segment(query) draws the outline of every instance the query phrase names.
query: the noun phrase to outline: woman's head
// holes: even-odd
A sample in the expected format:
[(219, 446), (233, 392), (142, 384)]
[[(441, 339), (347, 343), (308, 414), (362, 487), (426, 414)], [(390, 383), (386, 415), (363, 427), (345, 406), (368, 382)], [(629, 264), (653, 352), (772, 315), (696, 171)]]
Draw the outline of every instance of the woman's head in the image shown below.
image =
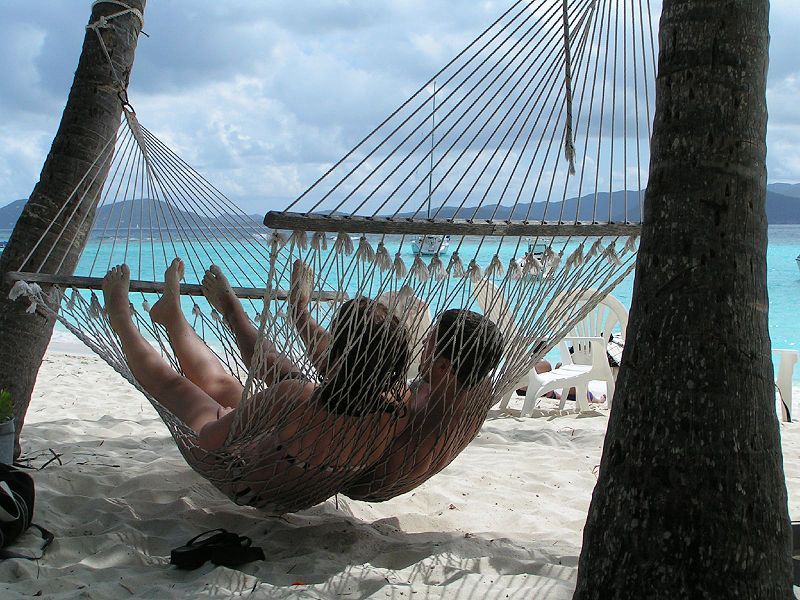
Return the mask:
[(354, 415), (363, 414), (385, 405), (384, 395), (403, 384), (410, 361), (410, 345), (408, 332), (395, 315), (390, 314), (386, 306), (366, 298), (359, 298), (344, 302), (331, 323), (328, 374), (322, 386), (321, 397), (332, 412)]

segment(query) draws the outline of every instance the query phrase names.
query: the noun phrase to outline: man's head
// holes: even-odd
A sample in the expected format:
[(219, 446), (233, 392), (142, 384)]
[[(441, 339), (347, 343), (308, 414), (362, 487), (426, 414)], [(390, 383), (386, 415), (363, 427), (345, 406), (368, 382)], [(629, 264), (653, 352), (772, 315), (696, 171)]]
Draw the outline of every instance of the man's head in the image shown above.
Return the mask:
[(423, 352), (421, 370), (423, 377), (430, 377), (432, 381), (453, 374), (461, 387), (470, 388), (481, 382), (498, 365), (501, 358), (504, 344), (502, 333), (490, 319), (472, 311), (456, 309), (450, 309), (441, 314), (429, 337)]

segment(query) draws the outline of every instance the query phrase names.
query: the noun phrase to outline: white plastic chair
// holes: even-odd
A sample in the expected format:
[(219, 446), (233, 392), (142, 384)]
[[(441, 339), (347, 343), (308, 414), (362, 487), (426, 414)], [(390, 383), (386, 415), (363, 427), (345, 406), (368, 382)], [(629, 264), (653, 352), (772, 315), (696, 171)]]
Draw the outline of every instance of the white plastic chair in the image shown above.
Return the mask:
[(779, 355), (779, 363), (776, 372), (775, 384), (779, 393), (779, 399), (782, 418), (784, 422), (791, 422), (792, 402), (792, 379), (794, 368), (798, 360), (798, 351), (786, 349), (773, 349), (773, 353)]
[[(624, 341), (628, 320), (628, 313), (622, 303), (611, 295), (607, 295), (582, 319), (581, 319), (559, 343), (562, 367), (572, 365), (592, 366), (588, 381), (604, 381), (607, 387), (606, 398), (607, 406), (611, 408), (615, 387), (615, 374), (607, 361), (606, 345), (616, 331)], [(580, 309), (587, 303), (596, 299), (598, 292), (594, 288), (563, 293), (556, 296), (548, 306), (549, 312), (562, 311), (565, 301), (574, 307), (572, 314)], [(600, 341), (583, 347), (578, 351), (577, 339), (600, 338)], [(561, 408), (563, 408), (567, 394), (562, 394)], [(585, 398), (585, 393), (577, 396)], [(571, 342), (573, 351), (569, 352)]]
[[(618, 327), (624, 335), (628, 320), (628, 314), (623, 305), (615, 298), (607, 295), (597, 307), (581, 320), (559, 344), (563, 365), (555, 370), (539, 374), (533, 369), (513, 386), (501, 399), (499, 409), (505, 410), (515, 389), (527, 383), (527, 391), (522, 412), (522, 416), (530, 416), (537, 398), (543, 394), (558, 389), (563, 389), (560, 409), (564, 409), (569, 389), (575, 386), (578, 405), (582, 410), (588, 410), (588, 382), (593, 381), (606, 381), (608, 407), (614, 392), (614, 375), (608, 363), (605, 347), (611, 333)], [(491, 281), (484, 281), (473, 287), (473, 296), (485, 315), (514, 336), (513, 316), (501, 291)], [(575, 305), (575, 311), (596, 296), (597, 290), (588, 289), (578, 291), (566, 292), (555, 297), (548, 307), (551, 312), (563, 309), (563, 301)], [(573, 344), (573, 353), (569, 352), (567, 341)], [(598, 351), (592, 352), (595, 347)]]
[[(611, 295), (607, 295), (599, 301), (593, 310), (577, 323), (570, 332), (568, 336), (579, 336), (602, 337), (608, 342), (612, 333), (618, 333), (624, 339), (628, 323), (628, 312), (619, 300)], [(562, 293), (556, 296), (548, 306), (549, 312), (562, 311), (564, 301), (573, 304), (578, 311), (584, 304), (593, 300), (598, 294), (597, 290), (590, 289)]]
[(569, 337), (573, 344), (574, 352), (572, 356), (579, 360), (571, 364), (565, 364), (560, 367), (544, 373), (537, 373), (535, 369), (530, 370), (527, 391), (520, 416), (531, 417), (537, 399), (546, 393), (562, 388), (561, 398), (559, 409), (563, 410), (566, 402), (569, 389), (574, 386), (576, 403), (581, 411), (588, 411), (589, 407), (587, 399), (589, 382), (595, 380), (609, 368), (605, 351), (605, 343), (602, 337)]

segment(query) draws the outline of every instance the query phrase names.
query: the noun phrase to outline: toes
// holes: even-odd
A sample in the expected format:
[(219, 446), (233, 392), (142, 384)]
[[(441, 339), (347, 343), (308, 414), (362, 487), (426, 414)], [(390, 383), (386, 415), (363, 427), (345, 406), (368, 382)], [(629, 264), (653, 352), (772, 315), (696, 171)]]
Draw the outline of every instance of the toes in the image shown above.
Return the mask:
[(123, 264), (111, 267), (103, 279), (102, 289), (105, 294), (111, 294), (110, 298), (113, 299), (118, 292), (125, 291), (129, 284), (129, 269), (127, 265)]
[(201, 283), (203, 287), (208, 289), (212, 289), (216, 281), (215, 276), (210, 271), (206, 271), (203, 278)]

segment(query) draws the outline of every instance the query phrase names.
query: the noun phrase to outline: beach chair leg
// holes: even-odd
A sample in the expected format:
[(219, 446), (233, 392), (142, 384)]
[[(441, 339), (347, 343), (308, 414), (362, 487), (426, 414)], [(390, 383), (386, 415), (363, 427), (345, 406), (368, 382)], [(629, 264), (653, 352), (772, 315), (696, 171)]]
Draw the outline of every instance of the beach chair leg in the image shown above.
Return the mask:
[(535, 402), (538, 396), (538, 395), (530, 393), (530, 390), (526, 395), (520, 415), (522, 417), (531, 417), (535, 406)]
[(588, 384), (584, 381), (580, 381), (582, 382), (576, 383), (576, 403), (581, 413), (591, 410), (588, 403)]
[(499, 404), (499, 409), (502, 410), (506, 410), (509, 403), (511, 397), (514, 392), (514, 390), (510, 390), (505, 394), (504, 394)]

